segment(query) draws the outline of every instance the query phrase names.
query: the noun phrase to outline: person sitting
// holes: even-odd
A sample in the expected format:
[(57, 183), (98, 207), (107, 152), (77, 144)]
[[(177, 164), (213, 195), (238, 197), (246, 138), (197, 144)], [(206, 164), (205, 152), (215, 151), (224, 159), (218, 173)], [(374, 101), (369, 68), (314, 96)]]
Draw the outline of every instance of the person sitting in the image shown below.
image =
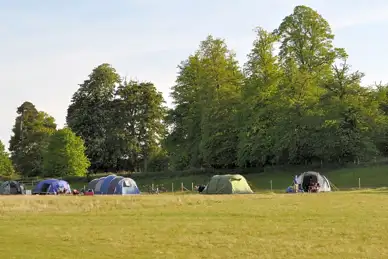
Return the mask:
[(196, 188), (199, 193), (203, 192), (203, 190), (204, 190), (206, 186), (204, 185), (199, 185), (197, 186), (196, 187)]

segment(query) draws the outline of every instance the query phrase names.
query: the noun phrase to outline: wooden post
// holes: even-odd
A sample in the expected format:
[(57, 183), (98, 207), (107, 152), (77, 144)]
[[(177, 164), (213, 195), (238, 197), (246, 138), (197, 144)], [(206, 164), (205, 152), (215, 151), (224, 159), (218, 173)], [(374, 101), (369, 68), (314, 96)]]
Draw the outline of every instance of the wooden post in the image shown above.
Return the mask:
[(273, 187), (272, 180), (270, 180), (270, 187), (272, 193)]
[(184, 190), (184, 186), (182, 181), (181, 183), (181, 192), (185, 191)]
[(361, 178), (359, 178), (358, 181), (359, 189), (361, 189)]
[(172, 192), (174, 192), (174, 183), (172, 183)]
[(192, 191), (194, 191), (194, 183), (192, 181)]
[(152, 183), (151, 187), (152, 193), (154, 190), (154, 183)]

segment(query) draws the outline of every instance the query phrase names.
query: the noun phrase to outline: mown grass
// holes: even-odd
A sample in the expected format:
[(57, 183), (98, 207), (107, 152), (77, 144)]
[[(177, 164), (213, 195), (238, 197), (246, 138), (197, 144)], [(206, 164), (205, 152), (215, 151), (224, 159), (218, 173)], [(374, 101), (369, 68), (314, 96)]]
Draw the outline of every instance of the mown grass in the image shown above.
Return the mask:
[(0, 197), (0, 255), (5, 258), (43, 258), (47, 259), (54, 258), (70, 259), (77, 258), (207, 258), (331, 258), (388, 258), (388, 218), (386, 207), (388, 200), (388, 190), (378, 191), (346, 192), (311, 194), (265, 194), (210, 196), (200, 195), (147, 195), (123, 197), (111, 196), (78, 197), (40, 196)]

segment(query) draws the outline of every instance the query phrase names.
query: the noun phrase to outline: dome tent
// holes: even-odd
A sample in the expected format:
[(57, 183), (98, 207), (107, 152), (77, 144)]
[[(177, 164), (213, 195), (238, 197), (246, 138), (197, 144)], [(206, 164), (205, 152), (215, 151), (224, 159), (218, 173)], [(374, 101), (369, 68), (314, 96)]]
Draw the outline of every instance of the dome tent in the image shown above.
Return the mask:
[(86, 191), (87, 190), (93, 190), (94, 192), (96, 185), (100, 179), (101, 178), (97, 178), (95, 179), (94, 179), (88, 183)]
[(47, 179), (39, 182), (35, 187), (32, 192), (32, 194), (56, 194), (62, 192), (67, 193), (71, 193), (71, 189), (69, 183), (63, 180), (53, 179)]
[(10, 195), (25, 194), (25, 189), (23, 185), (16, 181), (5, 181), (7, 182), (3, 182), (0, 186), (0, 195)]
[(121, 180), (125, 178), (121, 176), (117, 176), (110, 182), (109, 186), (107, 195), (108, 194), (114, 194), (116, 187)]
[(231, 173), (227, 175), (214, 175), (210, 180), (208, 184), (202, 192), (204, 194), (252, 194), (253, 192), (245, 178), (241, 175), (237, 174), (232, 175)]
[(100, 194), (101, 190), (101, 187), (106, 177), (101, 177), (96, 184), (94, 189), (94, 193), (96, 194)]
[[(111, 175), (110, 176), (104, 177), (99, 179), (97, 185), (96, 184), (95, 194), (121, 195), (125, 195), (140, 194), (140, 191), (136, 183), (133, 179), (129, 178), (125, 178), (121, 176)], [(91, 181), (88, 185), (88, 187), (91, 183)]]
[(114, 175), (110, 175), (106, 177), (105, 177), (101, 185), (99, 192), (99, 194), (108, 194), (108, 192), (109, 186), (112, 180), (118, 176)]
[(331, 186), (330, 182), (325, 176), (320, 174), (320, 173), (312, 171), (307, 171), (309, 172), (305, 172), (298, 176), (298, 182), (303, 190), (303, 191), (307, 192), (310, 181), (311, 178), (313, 182), (318, 182), (320, 187), (319, 187), (318, 191), (321, 192), (330, 192), (331, 190)]
[(136, 183), (133, 179), (129, 178), (122, 178), (117, 184), (114, 191), (114, 194), (119, 195), (127, 195), (140, 194), (140, 191)]

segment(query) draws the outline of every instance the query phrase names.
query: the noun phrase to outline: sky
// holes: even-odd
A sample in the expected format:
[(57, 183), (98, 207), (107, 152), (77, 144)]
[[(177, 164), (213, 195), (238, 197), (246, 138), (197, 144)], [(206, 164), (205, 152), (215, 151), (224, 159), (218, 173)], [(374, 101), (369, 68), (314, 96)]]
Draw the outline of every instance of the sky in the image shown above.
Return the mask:
[(110, 63), (122, 76), (143, 81), (152, 81), (163, 94), (169, 106), (171, 105), (170, 88), (174, 85), (177, 73), (177, 65), (184, 60), (198, 48), (200, 42), (209, 34), (225, 39), (229, 48), (234, 50), (241, 65), (246, 61), (246, 55), (250, 52), (255, 35), (254, 28), (258, 26), (271, 31), (280, 24), (283, 18), (291, 13), (296, 5), (307, 5), (318, 11), (330, 24), (336, 37), (334, 42), (336, 46), (345, 48), (349, 55), (348, 61), (354, 69), (366, 73), (363, 84), (373, 84), (377, 82), (388, 82), (388, 74), (385, 70), (385, 63), (388, 59), (386, 44), (388, 40), (388, 1), (382, 0), (304, 0), (126, 0), (113, 0), (109, 1), (95, 0), (0, 0), (0, 139), (7, 147), (11, 135), (17, 109), (25, 100), (34, 103), (38, 110), (45, 111), (56, 119), (59, 127), (63, 127), (67, 108), (73, 94), (95, 67), (103, 63)]

